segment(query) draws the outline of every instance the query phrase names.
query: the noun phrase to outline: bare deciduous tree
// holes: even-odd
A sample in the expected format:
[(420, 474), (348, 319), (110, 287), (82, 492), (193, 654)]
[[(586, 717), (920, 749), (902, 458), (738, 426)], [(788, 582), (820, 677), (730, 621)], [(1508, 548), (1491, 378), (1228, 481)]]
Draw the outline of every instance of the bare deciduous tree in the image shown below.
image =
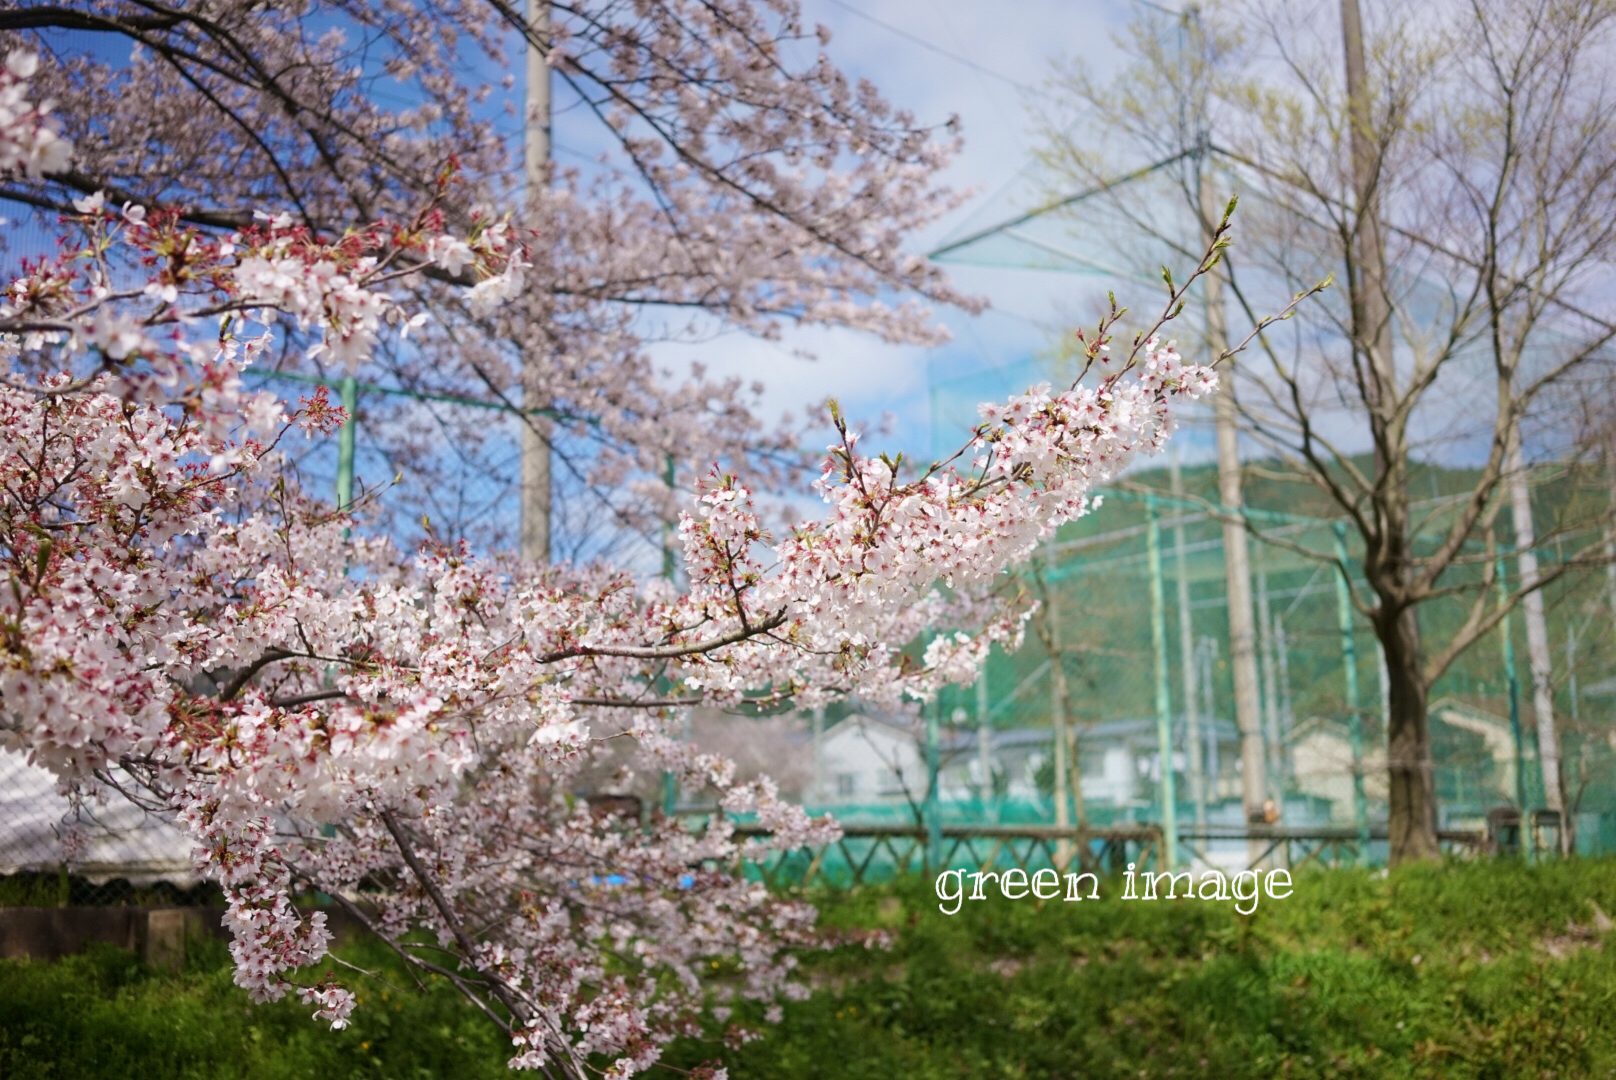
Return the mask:
[[(1608, 384), (1616, 326), (1610, 307), (1616, 262), (1616, 101), (1604, 62), (1616, 45), (1616, 6), (1606, 0), (1565, 0), (1523, 6), (1487, 0), (1430, 9), (1342, 4), (1243, 5), (1187, 14), (1178, 25), (1152, 15), (1124, 43), (1137, 63), (1114, 91), (1069, 72), (1058, 80), (1066, 99), (1094, 107), (1104, 125), (1160, 159), (1179, 152), (1187, 165), (1158, 174), (1194, 217), (1205, 178), (1245, 195), (1242, 243), (1226, 266), (1229, 292), (1247, 311), (1330, 273), (1339, 285), (1324, 302), (1300, 308), (1289, 350), (1269, 336), (1241, 369), (1239, 408), (1246, 434), (1268, 453), (1250, 472), (1308, 486), (1350, 524), (1361, 544), (1364, 588), (1353, 597), (1383, 646), (1389, 685), (1390, 832), (1393, 861), (1436, 857), (1439, 843), (1426, 703), (1432, 686), (1463, 652), (1523, 603), (1531, 624), (1544, 585), (1609, 561), (1609, 502), (1572, 499), (1547, 524), (1531, 522), (1533, 474), (1574, 474), (1599, 456), (1575, 398)], [(1544, 645), (1534, 664), (1534, 704), (1549, 808), (1566, 811)], [(1120, 190), (1106, 197), (1131, 225), (1188, 248), (1195, 237), (1170, 235), (1143, 194)], [(1086, 181), (1098, 176), (1083, 137), (1051, 124), (1050, 161)], [(1463, 488), (1424, 500), (1411, 489), (1411, 474), (1432, 462), (1465, 466)], [(1512, 546), (1519, 570), (1501, 590), (1495, 571)], [(1336, 557), (1271, 534), (1264, 538), (1328, 562)], [(1421, 619), (1435, 603), (1459, 613), (1449, 620)], [(1149, 85), (1141, 71), (1171, 73)]]

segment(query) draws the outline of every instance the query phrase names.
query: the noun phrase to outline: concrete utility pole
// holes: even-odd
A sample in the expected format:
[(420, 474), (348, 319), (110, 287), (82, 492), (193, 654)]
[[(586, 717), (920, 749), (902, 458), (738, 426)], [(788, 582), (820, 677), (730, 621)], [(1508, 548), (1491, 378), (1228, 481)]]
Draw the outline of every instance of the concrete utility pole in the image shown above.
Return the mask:
[[(523, 358), (523, 407), (527, 414), (521, 430), (520, 517), (520, 555), (525, 561), (544, 562), (550, 557), (551, 470), (548, 420), (535, 411), (546, 403), (536, 400), (538, 375), (543, 366), (541, 357), (530, 351)], [(529, 223), (535, 225), (540, 193), (549, 183), (551, 120), (550, 80), (546, 54), (550, 31), (549, 0), (528, 0), (530, 39), (526, 51), (525, 155), (524, 174)]]
[[(1220, 388), (1214, 400), (1220, 503), (1225, 516), (1222, 529), (1227, 589), (1230, 648), (1237, 725), (1240, 733), (1243, 806), (1247, 822), (1262, 822), (1267, 798), (1266, 767), (1258, 677), (1247, 532), (1241, 514), (1243, 502), (1235, 400), (1235, 368), (1232, 358), (1219, 365)], [(1208, 348), (1214, 360), (1227, 347), (1222, 270), (1219, 266), (1205, 275)], [(1200, 182), (1204, 241), (1210, 244), (1212, 223), (1220, 219), (1221, 210), (1212, 191), (1208, 172), (1203, 169)], [(1253, 855), (1261, 853), (1261, 843), (1253, 840)]]
[(1542, 592), (1532, 587), (1539, 581), (1539, 568), (1535, 549), (1535, 533), (1528, 480), (1521, 455), (1519, 429), (1517, 425), (1510, 434), (1506, 466), (1510, 479), (1510, 490), (1518, 565), (1522, 588), (1528, 590), (1522, 599), (1540, 762), (1546, 807), (1560, 815), (1559, 844), (1562, 854), (1571, 851), (1573, 826), (1568, 816), (1561, 772), (1560, 747), (1552, 697), (1552, 662)]
[[(1206, 794), (1202, 739), (1197, 704), (1196, 660), (1186, 555), (1183, 516), (1182, 511), (1174, 517), (1174, 547), (1180, 648), (1182, 695), (1186, 725), (1185, 745), (1187, 770), (1196, 828), (1204, 828), (1206, 824)], [(1184, 488), (1177, 441), (1169, 443), (1171, 492), (1179, 507), (1183, 506)]]

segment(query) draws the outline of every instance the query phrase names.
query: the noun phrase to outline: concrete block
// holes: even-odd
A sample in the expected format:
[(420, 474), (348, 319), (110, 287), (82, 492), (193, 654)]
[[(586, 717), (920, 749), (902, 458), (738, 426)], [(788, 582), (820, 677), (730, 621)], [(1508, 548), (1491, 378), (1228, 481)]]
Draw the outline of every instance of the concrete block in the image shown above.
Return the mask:
[(186, 952), (187, 911), (182, 908), (144, 909), (139, 924), (140, 931), (139, 954), (146, 965), (155, 970), (176, 973), (183, 968)]

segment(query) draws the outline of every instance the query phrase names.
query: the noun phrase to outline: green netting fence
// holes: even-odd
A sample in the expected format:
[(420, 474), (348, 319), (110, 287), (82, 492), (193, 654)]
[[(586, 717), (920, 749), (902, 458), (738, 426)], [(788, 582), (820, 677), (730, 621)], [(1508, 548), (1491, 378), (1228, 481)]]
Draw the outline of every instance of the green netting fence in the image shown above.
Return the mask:
[[(1164, 817), (1163, 745), (1173, 788), (1173, 816), (1193, 851), (1231, 854), (1240, 844), (1216, 833), (1243, 831), (1239, 746), (1230, 661), (1227, 584), (1215, 465), (1143, 468), (1108, 493), (1102, 509), (1062, 529), (1027, 580), (1059, 622), (1060, 662), (1072, 691), (1074, 728), (1087, 821), (1160, 824)], [(1353, 857), (1384, 860), (1386, 679), (1378, 643), (1328, 556), (1353, 566), (1363, 553), (1319, 494), (1250, 469), (1245, 486), (1268, 792), (1277, 793), (1282, 826), (1328, 836), (1345, 829), (1355, 835)], [(1522, 617), (1517, 613), (1465, 651), (1431, 690), (1428, 710), (1441, 829), (1451, 838), (1484, 837), (1511, 809), (1520, 815), (1525, 844), (1554, 823), (1538, 813), (1545, 805)], [(995, 802), (1019, 818), (1031, 807), (1045, 823), (1053, 820), (1052, 659), (1033, 634), (1017, 653), (994, 653), (978, 686), (945, 693), (938, 709), (943, 820), (994, 814)], [(1569, 576), (1545, 590), (1555, 716), (1579, 852), (1616, 850), (1616, 578), (1601, 569)], [(934, 452), (950, 453), (975, 420), (975, 404), (1047, 380), (1051, 363), (1034, 362), (932, 383)], [(1609, 481), (1550, 464), (1533, 470), (1534, 504), (1541, 520), (1552, 520), (1573, 500), (1610, 500)], [(1473, 472), (1422, 465), (1411, 479), (1419, 515), (1433, 522), (1420, 544), (1436, 544), (1445, 508), (1473, 483)], [(1438, 649), (1463, 622), (1471, 593), (1420, 607), (1421, 630), (1428, 650)], [(1208, 431), (1193, 418), (1176, 440), (1204, 448)], [(1507, 545), (1493, 564), (1503, 582), (1519, 578)], [(1472, 588), (1483, 588), (1481, 559), (1462, 571)]]

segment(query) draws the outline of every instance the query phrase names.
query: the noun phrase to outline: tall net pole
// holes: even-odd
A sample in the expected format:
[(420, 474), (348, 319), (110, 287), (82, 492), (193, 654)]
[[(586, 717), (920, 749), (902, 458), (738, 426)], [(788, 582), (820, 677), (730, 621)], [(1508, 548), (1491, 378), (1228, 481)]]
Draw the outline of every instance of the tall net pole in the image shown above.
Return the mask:
[(940, 811), (940, 726), (942, 703), (941, 694), (922, 705), (925, 715), (925, 762), (927, 773), (927, 783), (922, 812), (925, 834), (925, 863), (928, 873), (935, 874), (942, 870), (942, 843)]
[[(1227, 590), (1230, 651), (1234, 687), (1236, 720), (1240, 735), (1243, 806), (1247, 822), (1265, 821), (1266, 767), (1259, 691), (1248, 542), (1242, 514), (1242, 487), (1235, 399), (1235, 369), (1231, 359), (1220, 364), (1220, 386), (1214, 401), (1220, 503), (1224, 517), (1222, 528)], [(1214, 359), (1227, 348), (1221, 267), (1205, 274), (1208, 346)], [(1211, 244), (1210, 224), (1219, 218), (1208, 171), (1203, 169), (1200, 184), (1205, 243)], [(1264, 845), (1254, 838), (1250, 849), (1254, 860), (1260, 856)]]
[(1530, 490), (1520, 448), (1520, 434), (1518, 424), (1511, 433), (1506, 464), (1510, 479), (1510, 493), (1519, 573), (1525, 594), (1521, 601), (1527, 638), (1529, 668), (1532, 681), (1534, 717), (1538, 736), (1538, 748), (1545, 801), (1548, 809), (1559, 815), (1558, 844), (1562, 853), (1568, 853), (1572, 846), (1572, 822), (1568, 819), (1560, 757), (1560, 747), (1552, 696), (1552, 665), (1543, 596), (1537, 585), (1540, 579)]
[[(1607, 579), (1608, 601), (1614, 630), (1616, 630), (1616, 534), (1607, 535), (1604, 547), (1607, 560)], [(1606, 447), (1607, 481), (1609, 485), (1609, 504), (1614, 526), (1616, 524), (1616, 435)]]
[[(551, 470), (548, 420), (537, 412), (545, 403), (535, 400), (543, 362), (532, 344), (523, 359), (523, 405), (526, 415), (521, 431), (520, 522), (520, 555), (525, 561), (542, 562), (549, 560), (551, 535)], [(526, 100), (524, 134), (524, 174), (530, 227), (537, 224), (540, 195), (549, 182), (551, 119), (550, 83), (546, 52), (550, 31), (549, 0), (528, 0), (529, 39), (526, 51)]]
[(814, 706), (811, 714), (813, 759), (810, 797), (806, 801), (816, 806), (822, 806), (827, 802), (823, 772), (824, 758), (823, 746), (825, 723), (824, 706)]
[(997, 819), (997, 803), (993, 773), (992, 734), (989, 704), (989, 691), (986, 660), (979, 669), (975, 687), (979, 762), (981, 777), (982, 804), (992, 820)]
[[(664, 523), (662, 534), (662, 574), (667, 581), (673, 582), (676, 576), (675, 533), (670, 523)], [(664, 769), (661, 776), (663, 813), (670, 817), (676, 812), (680, 795), (677, 777), (673, 771)], [(814, 784), (818, 788), (823, 714), (821, 708), (814, 711)], [(665, 455), (663, 479), (671, 497), (676, 481), (675, 462), (672, 453)], [(687, 711), (684, 718), (688, 727), (689, 715)]]
[[(1524, 848), (1528, 798), (1526, 784), (1524, 734), (1521, 722), (1519, 703), (1519, 686), (1514, 656), (1513, 641), (1510, 617), (1507, 611), (1499, 623), (1501, 655), (1507, 687), (1510, 725), (1513, 744), (1513, 789), (1516, 806), (1519, 813)], [(1496, 573), (1499, 604), (1504, 605), (1508, 599), (1507, 571), (1503, 555), (1496, 558)]]
[(357, 419), (356, 414), (358, 390), (357, 380), (349, 374), (340, 383), (340, 402), (346, 413), (346, 419), (339, 433), (339, 449), (336, 494), (338, 509), (345, 511), (352, 507), (355, 469)]
[[(1055, 826), (1063, 830), (1071, 825), (1068, 807), (1068, 718), (1066, 714), (1067, 688), (1063, 663), (1059, 604), (1059, 584), (1055, 577), (1056, 561), (1052, 550), (1047, 553), (1048, 584), (1044, 592), (1045, 610), (1042, 614), (1047, 626), (1046, 644), (1050, 665), (1050, 705), (1053, 741), (1054, 797)], [(1060, 870), (1064, 871), (1071, 857), (1073, 850), (1070, 840), (1063, 835), (1057, 842), (1056, 861)], [(1083, 817), (1081, 788), (1074, 793), (1080, 821)]]
[(1257, 623), (1262, 689), (1264, 730), (1266, 736), (1267, 774), (1272, 791), (1280, 792), (1282, 780), (1280, 728), (1280, 703), (1273, 617), (1269, 597), (1265, 549), (1259, 548), (1256, 561)]

